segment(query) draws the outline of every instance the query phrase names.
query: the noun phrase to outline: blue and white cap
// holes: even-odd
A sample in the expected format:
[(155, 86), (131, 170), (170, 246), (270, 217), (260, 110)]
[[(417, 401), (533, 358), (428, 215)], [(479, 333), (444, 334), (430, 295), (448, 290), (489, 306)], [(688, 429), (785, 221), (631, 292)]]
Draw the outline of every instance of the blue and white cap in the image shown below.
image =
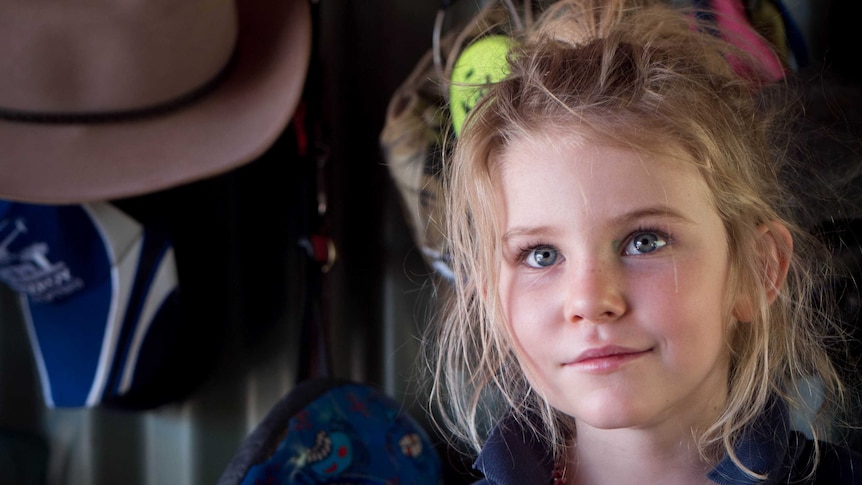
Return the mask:
[(0, 280), (19, 294), (39, 373), (46, 405), (53, 407), (94, 406), (122, 396), (154, 377), (152, 364), (159, 359), (144, 354), (158, 352), (158, 342), (148, 342), (148, 335), (160, 333), (156, 329), (177, 324), (178, 281), (173, 248), (169, 235), (148, 228), (107, 202), (62, 206), (27, 204), (0, 200)]

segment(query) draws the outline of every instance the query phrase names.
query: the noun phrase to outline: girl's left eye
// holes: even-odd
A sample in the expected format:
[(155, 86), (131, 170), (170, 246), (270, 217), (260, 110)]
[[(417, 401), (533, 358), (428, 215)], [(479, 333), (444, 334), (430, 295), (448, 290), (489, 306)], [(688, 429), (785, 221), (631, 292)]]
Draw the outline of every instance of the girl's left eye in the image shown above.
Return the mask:
[(642, 255), (651, 253), (665, 246), (668, 242), (666, 238), (659, 234), (654, 232), (638, 232), (632, 236), (626, 245), (623, 251), (625, 255)]

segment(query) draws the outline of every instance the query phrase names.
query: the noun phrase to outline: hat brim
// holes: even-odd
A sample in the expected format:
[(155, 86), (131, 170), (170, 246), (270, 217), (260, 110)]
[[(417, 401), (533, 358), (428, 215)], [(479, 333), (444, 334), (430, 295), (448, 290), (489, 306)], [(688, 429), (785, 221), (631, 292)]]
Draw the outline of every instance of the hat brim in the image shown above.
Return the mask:
[(215, 90), (193, 104), (161, 116), (117, 123), (56, 125), (21, 122), (0, 121), (0, 198), (29, 202), (59, 204), (116, 199), (161, 190), (228, 171), (258, 157), (273, 143), (289, 122), (301, 97), (311, 51), (311, 13), (307, 0), (243, 0), (237, 2), (239, 17), (239, 36), (233, 65), (228, 75)]

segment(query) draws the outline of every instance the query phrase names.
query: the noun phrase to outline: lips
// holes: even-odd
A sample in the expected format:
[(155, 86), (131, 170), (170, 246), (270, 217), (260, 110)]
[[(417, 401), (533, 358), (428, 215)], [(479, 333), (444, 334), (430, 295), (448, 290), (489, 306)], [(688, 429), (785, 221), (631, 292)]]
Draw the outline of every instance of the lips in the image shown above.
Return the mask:
[(652, 348), (643, 350), (619, 346), (607, 346), (603, 347), (588, 349), (581, 353), (572, 361), (564, 365), (592, 372), (609, 372), (617, 369), (628, 362), (635, 360), (652, 352)]

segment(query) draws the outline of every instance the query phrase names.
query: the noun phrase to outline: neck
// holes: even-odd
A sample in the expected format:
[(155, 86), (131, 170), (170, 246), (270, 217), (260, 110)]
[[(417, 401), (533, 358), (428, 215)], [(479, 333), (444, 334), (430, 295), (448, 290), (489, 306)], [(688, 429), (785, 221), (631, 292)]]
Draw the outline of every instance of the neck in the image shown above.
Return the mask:
[(576, 423), (576, 443), (569, 454), (565, 483), (582, 485), (606, 483), (630, 483), (633, 476), (640, 483), (685, 484), (712, 483), (705, 477), (712, 467), (701, 455), (697, 443), (696, 429), (702, 430), (716, 419), (721, 406), (707, 401), (703, 406), (677, 413), (673, 418), (660, 420), (652, 425), (614, 429), (600, 429), (581, 422)]
[(657, 435), (649, 432), (629, 429), (617, 430), (592, 430), (588, 432), (580, 426), (577, 443), (569, 454), (565, 483), (583, 485), (606, 483), (630, 483), (634, 476), (639, 483), (685, 484), (711, 483), (706, 476), (712, 467), (701, 459), (694, 436), (690, 430), (674, 437)]

